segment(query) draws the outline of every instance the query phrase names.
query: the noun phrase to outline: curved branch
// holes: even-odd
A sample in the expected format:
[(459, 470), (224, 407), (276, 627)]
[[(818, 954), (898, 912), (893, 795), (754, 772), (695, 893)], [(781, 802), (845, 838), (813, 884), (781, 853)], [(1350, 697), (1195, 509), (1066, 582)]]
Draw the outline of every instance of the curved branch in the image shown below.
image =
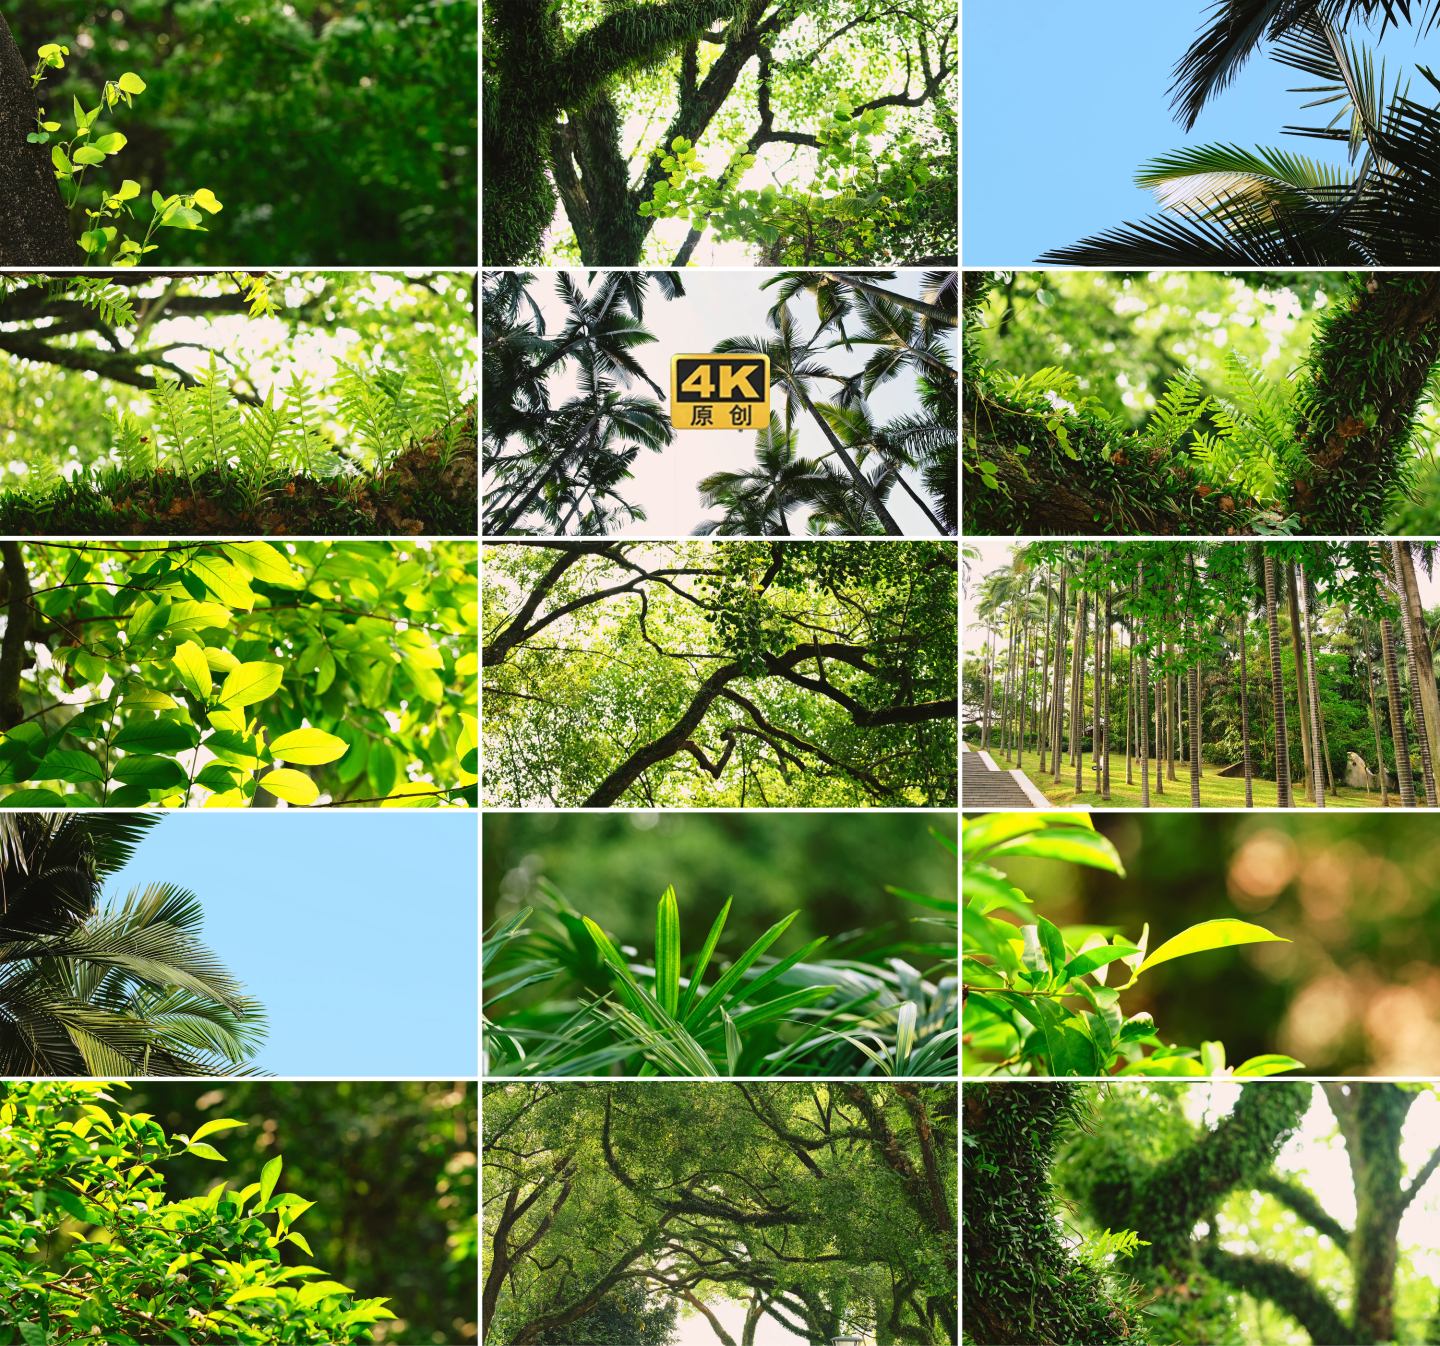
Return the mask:
[(1307, 1280), (1285, 1264), (1260, 1256), (1232, 1254), (1212, 1244), (1201, 1248), (1200, 1260), (1212, 1275), (1261, 1299), (1267, 1299), (1300, 1322), (1315, 1343), (1323, 1342), (1331, 1346), (1349, 1346), (1359, 1340), (1351, 1327), (1336, 1311), (1327, 1297)]

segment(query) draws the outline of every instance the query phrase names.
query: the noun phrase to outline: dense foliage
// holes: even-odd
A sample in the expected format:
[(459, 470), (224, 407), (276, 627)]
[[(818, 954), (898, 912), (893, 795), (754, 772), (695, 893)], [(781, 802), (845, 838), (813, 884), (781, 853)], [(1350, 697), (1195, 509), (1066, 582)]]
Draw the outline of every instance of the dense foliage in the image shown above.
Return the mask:
[(304, 265), (467, 265), (476, 259), (477, 164), (475, 160), (477, 7), (472, 0), (319, 0), (294, 5), (275, 0), (230, 0), (220, 6), (134, 0), (98, 8), (87, 0), (23, 0), (7, 7), (7, 19), (27, 66), (43, 45), (68, 46), (64, 69), (48, 70), (41, 98), (51, 112), (67, 114), (75, 98), (91, 107), (106, 83), (132, 71), (146, 87), (131, 107), (117, 106), (112, 121), (126, 143), (88, 178), (78, 209), (98, 209), (103, 195), (120, 194), (125, 179), (135, 182), (141, 229), (150, 224), (152, 190), (171, 194), (204, 186), (225, 208), (203, 218), (207, 232), (169, 230), (161, 257), (168, 263)]
[[(1127, 374), (1127, 357), (1117, 357), (1112, 371), (1089, 350), (1078, 374), (1064, 362), (1016, 373), (984, 357), (987, 298), (996, 277), (974, 272), (966, 276), (964, 427), (967, 449), (966, 531), (990, 533), (1294, 533), (1372, 535), (1395, 531), (1395, 519), (1427, 519), (1434, 509), (1429, 478), (1435, 472), (1418, 427), (1430, 403), (1429, 380), (1440, 352), (1440, 276), (1430, 272), (1349, 273), (1324, 289), (1326, 302), (1313, 321), (1309, 351), (1285, 379), (1268, 375), (1234, 348), (1212, 359), (1224, 378), (1207, 372), (1193, 349), (1160, 394), (1160, 378), (1150, 379), (1154, 407), (1142, 427), (1079, 380), (1101, 381)], [(1206, 327), (1221, 315), (1200, 311), (1193, 316), (1190, 335), (1226, 345), (1230, 328)], [(1121, 299), (1101, 326), (1134, 309)], [(1102, 333), (1091, 333), (1085, 345), (1106, 341)]]
[(581, 1319), (620, 1287), (637, 1283), (670, 1300), (682, 1299), (700, 1311), (720, 1297), (747, 1302), (752, 1322), (763, 1314), (806, 1341), (824, 1341), (854, 1327), (883, 1342), (956, 1342), (956, 1087), (943, 1084), (515, 1083), (485, 1087), (482, 1166), (485, 1209), (483, 1321), (486, 1341), (528, 1346)]
[(469, 646), (476, 616), (473, 546), (461, 543), (252, 543), (3, 544), (8, 621), (0, 657), (0, 767), (7, 807), (190, 805), (240, 807), (282, 799), (294, 805), (367, 801), (398, 806), (474, 802), (476, 654)]
[[(488, 1012), (517, 992), (545, 983), (545, 999), (519, 1010), (511, 1000), (486, 1027), (487, 1074), (584, 1075), (611, 1072), (697, 1076), (846, 1075), (936, 1076), (954, 1074), (959, 1030), (954, 975), (956, 956), (956, 900), (890, 887), (891, 893), (916, 906), (945, 914), (921, 919), (939, 931), (874, 929), (848, 931), (820, 956), (824, 935), (780, 955), (781, 942), (803, 911), (791, 910), (739, 953), (733, 936), (717, 956), (735, 899), (726, 899), (702, 939), (681, 940), (681, 906), (673, 886), (662, 894), (656, 913), (653, 961), (627, 961), (603, 927), (577, 910), (560, 890), (541, 881), (527, 906), (490, 926), (482, 954)], [(954, 844), (937, 830), (935, 837), (954, 855)], [(910, 959), (928, 964), (923, 976)]]
[[(957, 236), (956, 6), (949, 0), (915, 0), (900, 7), (871, 0), (825, 0), (798, 6), (790, 0), (626, 0), (606, 5), (576, 0), (539, 7), (526, 0), (486, 0), (483, 84), (486, 108), (482, 131), (486, 174), (483, 259), (486, 264), (685, 265), (712, 223), (720, 238), (744, 238), (767, 265), (879, 265), (954, 262)], [(656, 218), (683, 217), (692, 227), (679, 250), (652, 237)], [(740, 183), (759, 155), (776, 180), (762, 191)], [(643, 125), (638, 145), (622, 145), (623, 128), (633, 118)], [(769, 145), (791, 146), (787, 156), (766, 154)], [(557, 196), (569, 228), (555, 225)]]
[(183, 1336), (190, 1343), (354, 1342), (367, 1338), (370, 1324), (392, 1316), (381, 1298), (353, 1301), (350, 1290), (314, 1266), (284, 1264), (279, 1250), (287, 1242), (309, 1253), (307, 1238), (294, 1227), (312, 1203), (291, 1192), (276, 1193), (284, 1158), (273, 1156), (256, 1181), (238, 1190), (219, 1182), (207, 1195), (168, 1202), (157, 1165), (182, 1153), (223, 1161), (223, 1157), (204, 1137), (242, 1124), (230, 1118), (215, 1118), (186, 1135), (169, 1136), (150, 1115), (123, 1112), (102, 1084), (17, 1082), (0, 1087), (0, 1157), (7, 1178), (0, 1194), (6, 1232), (0, 1236), (0, 1330), (11, 1343), (93, 1341), (130, 1343)]
[(957, 799), (954, 680), (957, 556), (950, 543), (681, 543), (527, 542), (485, 548), (486, 801), (518, 808), (539, 800), (558, 805), (695, 806), (945, 805)]
[(1152, 1341), (1135, 1286), (1106, 1261), (1117, 1249), (1069, 1238), (1052, 1178), (1055, 1155), (1071, 1129), (1086, 1122), (1085, 1088), (1077, 1083), (965, 1084), (962, 1090), (963, 1128), (962, 1291), (966, 1307), (965, 1342), (1023, 1346), (1038, 1342), (1121, 1342), (1141, 1346)]
[[(477, 1340), (478, 1098), (471, 1084), (413, 1081), (274, 1082), (231, 1079), (201, 1084), (138, 1080), (127, 1097), (127, 1107), (150, 1112), (170, 1132), (197, 1124), (197, 1119), (228, 1116), (246, 1124), (224, 1136), (228, 1167), (218, 1171), (214, 1163), (183, 1153), (161, 1164), (167, 1188), (176, 1198), (205, 1196), (221, 1171), (235, 1189), (255, 1182), (276, 1153), (286, 1156), (276, 1192), (302, 1191), (317, 1204), (306, 1213), (304, 1229), (315, 1259), (360, 1296), (384, 1295), (396, 1318), (374, 1324), (375, 1341), (430, 1346), (462, 1346)], [(299, 1249), (286, 1249), (286, 1261), (298, 1260)]]

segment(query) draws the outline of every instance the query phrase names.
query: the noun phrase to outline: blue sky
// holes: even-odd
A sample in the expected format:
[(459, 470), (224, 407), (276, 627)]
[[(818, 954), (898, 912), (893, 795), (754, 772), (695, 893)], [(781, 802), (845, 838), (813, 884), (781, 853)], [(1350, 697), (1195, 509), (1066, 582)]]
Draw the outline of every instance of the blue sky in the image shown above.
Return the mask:
[(129, 865), (106, 883), (106, 897), (155, 882), (168, 882), (197, 892), (206, 914), (202, 938), (269, 1011), (270, 1037), (254, 1065), (280, 1076), (474, 1078), (478, 1071), (478, 815), (471, 811), (377, 810), (355, 811), (249, 811), (168, 815), (138, 846)]
[[(1282, 147), (1326, 162), (1343, 163), (1344, 147), (1282, 134), (1284, 125), (1326, 123), (1334, 108), (1301, 110), (1310, 97), (1285, 91), (1313, 81), (1257, 52), (1230, 86), (1211, 101), (1188, 136), (1170, 111), (1171, 73), (1212, 10), (1208, 0), (1162, 3), (1116, 0), (1085, 4), (1069, 0), (964, 0), (963, 21), (962, 255), (965, 266), (1006, 267), (1031, 265), (1042, 252), (1157, 213), (1152, 194), (1132, 185), (1140, 163), (1181, 146), (1217, 143)], [(1412, 73), (1416, 61), (1434, 66), (1440, 54), (1440, 35), (1433, 33), (1416, 47), (1414, 28), (1401, 26), (1378, 49), (1387, 59), (1387, 85), (1401, 65), (1412, 75), (1411, 96), (1425, 104), (1437, 99), (1422, 77)], [(1374, 37), (1359, 24), (1348, 30), (1350, 40), (1375, 46)]]

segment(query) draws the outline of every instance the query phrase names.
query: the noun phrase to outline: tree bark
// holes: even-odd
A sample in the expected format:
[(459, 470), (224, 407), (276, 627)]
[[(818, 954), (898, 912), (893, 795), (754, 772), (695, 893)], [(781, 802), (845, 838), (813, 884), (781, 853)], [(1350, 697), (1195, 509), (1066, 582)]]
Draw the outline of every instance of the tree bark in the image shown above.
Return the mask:
[(1419, 684), (1432, 763), (1440, 763), (1440, 693), (1437, 689), (1431, 651), (1423, 635), (1423, 610), (1414, 563), (1412, 544), (1408, 542), (1395, 544), (1399, 557), (1399, 577), (1403, 582), (1412, 617), (1416, 625), (1415, 660), (1419, 676)]
[[(1411, 692), (1412, 711), (1415, 720), (1422, 767), (1422, 778), (1428, 807), (1437, 808), (1436, 782), (1426, 718), (1424, 690), (1420, 678), (1417, 651), (1421, 644), (1417, 630), (1418, 623), (1412, 609), (1407, 588), (1401, 578), (1404, 555), (1403, 543), (1393, 539), (1391, 545), (1396, 577), (1396, 586), (1405, 637)], [(1435, 690), (1432, 676), (1430, 689), (1433, 696)]]
[(1313, 747), (1313, 781), (1316, 807), (1325, 808), (1325, 781), (1321, 763), (1323, 757), (1324, 739), (1321, 723), (1318, 682), (1314, 644), (1313, 615), (1314, 589), (1308, 574), (1301, 566), (1300, 573), (1305, 592), (1304, 631), (1306, 637), (1305, 654), (1311, 723), (1311, 735)]
[(6, 628), (0, 647), (0, 731), (7, 731), (25, 719), (20, 694), (20, 681), (25, 659), (25, 644), (29, 636), (31, 623), (30, 604), (31, 590), (19, 543), (15, 541), (0, 542), (9, 599)]
[(1294, 562), (1286, 562), (1286, 573), (1289, 615), (1292, 638), (1292, 653), (1297, 683), (1297, 709), (1305, 774), (1305, 799), (1313, 800), (1314, 776), (1312, 763), (1311, 720), (1308, 702), (1308, 680), (1304, 671), (1304, 643), (1302, 638), (1300, 608)]
[(1275, 562), (1273, 557), (1267, 553), (1264, 557), (1264, 576), (1271, 665), (1277, 787), (1277, 806), (1284, 808), (1294, 807), (1293, 793), (1289, 761), (1288, 734), (1285, 719), (1285, 706), (1280, 634), (1277, 612)]
[(73, 238), (70, 221), (59, 190), (48, 148), (25, 140), (36, 129), (40, 103), (33, 89), (29, 71), (4, 18), (0, 15), (0, 267), (68, 267), (80, 265), (81, 254)]
[(1362, 615), (1362, 631), (1365, 649), (1367, 686), (1370, 700), (1372, 724), (1377, 755), (1377, 772), (1379, 776), (1382, 808), (1388, 808), (1388, 785), (1387, 774), (1384, 762), (1378, 715), (1378, 711), (1374, 688), (1373, 672), (1368, 629), (1368, 619)]
[(1240, 702), (1242, 733), (1242, 748), (1245, 790), (1245, 808), (1253, 809), (1253, 779), (1248, 712), (1246, 639), (1247, 635), (1247, 613), (1243, 603), (1239, 615), (1240, 673)]
[[(1142, 651), (1139, 657), (1138, 681), (1139, 687), (1139, 699), (1136, 712), (1140, 758), (1140, 771), (1142, 807), (1147, 808), (1151, 807), (1148, 769), (1149, 695), (1147, 662)], [(1137, 578), (1138, 591), (1144, 592), (1143, 561), (1138, 565)], [(1132, 622), (1138, 621), (1135, 607), (1132, 603)]]
[(1385, 669), (1388, 708), (1395, 751), (1397, 772), (1402, 808), (1415, 808), (1417, 803), (1409, 754), (1408, 739), (1404, 728), (1403, 710), (1394, 645), (1393, 631), (1388, 617), (1381, 618), (1382, 656)]

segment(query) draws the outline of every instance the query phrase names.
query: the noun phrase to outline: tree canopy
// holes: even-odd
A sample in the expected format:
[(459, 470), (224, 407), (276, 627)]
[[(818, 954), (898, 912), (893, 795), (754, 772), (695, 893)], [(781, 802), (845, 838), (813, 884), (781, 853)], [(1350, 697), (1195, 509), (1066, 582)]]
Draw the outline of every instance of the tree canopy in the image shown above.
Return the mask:
[(487, 803), (517, 808), (535, 802), (584, 807), (677, 805), (794, 806), (954, 804), (956, 798), (955, 689), (956, 553), (951, 543), (626, 543), (538, 541), (486, 547), (483, 633)]
[(956, 1090), (954, 1084), (844, 1084), (515, 1084), (486, 1086), (482, 1162), (485, 1211), (483, 1317), (485, 1340), (516, 1345), (570, 1337), (546, 1335), (590, 1313), (618, 1288), (637, 1283), (669, 1301), (682, 1300), (703, 1314), (720, 1297), (748, 1304), (747, 1342), (762, 1314), (808, 1342), (822, 1343), (852, 1327), (886, 1342), (956, 1342)]
[[(207, 190), (222, 208), (191, 211), (198, 227), (157, 230), (162, 249), (145, 260), (184, 265), (473, 265), (477, 240), (476, 87), (477, 8), (473, 0), (309, 0), (298, 5), (266, 0), (195, 6), (130, 2), (100, 7), (81, 0), (25, 0), (6, 9), (16, 48), (0, 66), (0, 155), (35, 174), (24, 190), (27, 200), (48, 193), (60, 213), (51, 152), (75, 133), (72, 105), (97, 106), (105, 84), (129, 76), (128, 95), (104, 117), (120, 138), (87, 173), (78, 203), (59, 220), (75, 240), (88, 225), (82, 211), (101, 209), (102, 197), (129, 192), (136, 220), (118, 226), (138, 239), (153, 220), (152, 197)], [(25, 251), (11, 212), (0, 236), (0, 261), (39, 266), (80, 265), (87, 254), (75, 246)], [(40, 106), (54, 122), (56, 144), (27, 144)], [(34, 96), (28, 75), (42, 46), (59, 50)], [(0, 23), (0, 49), (10, 45)]]
[(458, 543), (83, 543), (5, 543), (3, 581), (8, 615), (0, 659), (0, 770), (8, 807), (245, 806), (282, 799), (293, 805), (385, 802), (395, 806), (474, 802), (476, 654), (466, 647), (476, 618), (473, 544)]
[[(655, 3), (568, 0), (539, 9), (527, 0), (485, 0), (483, 69), (486, 200), (482, 261), (487, 264), (686, 265), (707, 230), (747, 243), (764, 264), (855, 265), (955, 261), (957, 234), (956, 7), (952, 0), (807, 0), (665, 0)], [(690, 232), (670, 242), (653, 229), (660, 217), (685, 220)], [(557, 198), (569, 227), (557, 223)]]

